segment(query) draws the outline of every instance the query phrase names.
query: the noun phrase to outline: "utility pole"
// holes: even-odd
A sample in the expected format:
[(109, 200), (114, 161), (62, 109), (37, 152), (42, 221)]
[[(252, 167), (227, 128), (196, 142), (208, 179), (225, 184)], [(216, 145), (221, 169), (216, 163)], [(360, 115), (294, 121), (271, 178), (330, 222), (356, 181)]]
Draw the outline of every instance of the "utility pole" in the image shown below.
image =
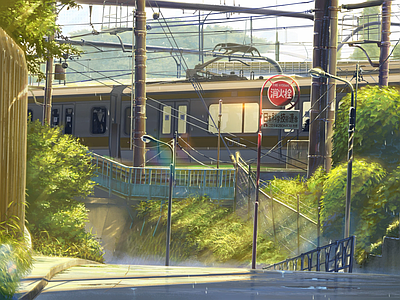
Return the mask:
[(135, 34), (135, 100), (134, 113), (135, 119), (134, 148), (134, 157), (133, 166), (135, 167), (144, 166), (145, 160), (145, 145), (141, 138), (146, 133), (146, 57), (146, 23), (145, 0), (136, 0), (135, 22), (135, 26), (134, 30)]
[[(328, 85), (328, 105), (329, 107), (327, 113), (328, 116), (326, 124), (326, 150), (325, 169), (328, 173), (330, 171), (332, 164), (332, 143), (333, 127), (335, 119), (336, 99), (336, 80), (332, 78), (329, 78)], [(337, 72), (337, 60), (338, 22), (338, 0), (331, 0), (331, 3), (329, 7), (330, 19), (330, 31), (329, 54), (329, 73), (336, 76)]]
[[(48, 57), (47, 56), (46, 69), (46, 82), (44, 100), (43, 107), (42, 126), (46, 123), (51, 126), (51, 114), (52, 98), (52, 94), (53, 72), (53, 57), (50, 53), (50, 51), (47, 51)], [(54, 32), (52, 32), (50, 36), (49, 35), (47, 39), (50, 44), (54, 39)], [(55, 13), (56, 9), (55, 8), (55, 2), (53, 5), (53, 12)], [(57, 18), (55, 15), (55, 22)]]
[[(49, 126), (51, 123), (51, 117), (52, 95), (52, 90), (53, 74), (52, 69), (53, 71), (53, 57), (48, 53), (49, 57), (47, 58), (46, 67), (46, 83), (44, 100), (43, 109), (43, 116), (42, 123), (43, 125), (47, 123)], [(50, 42), (53, 38), (54, 40), (54, 35), (53, 35), (48, 38)]]
[(384, 86), (388, 86), (389, 68), (389, 64), (390, 42), (390, 35), (391, 13), (391, 6), (392, 0), (388, 0), (383, 2), (382, 6), (381, 37), (380, 51), (380, 55), (379, 66), (380, 64), (379, 73), (379, 85), (380, 87)]
[[(308, 166), (307, 177), (311, 176), (319, 166), (324, 166), (326, 156), (325, 147), (325, 136), (326, 112), (325, 108), (327, 104), (327, 98), (325, 94), (327, 90), (326, 78), (318, 78), (312, 77), (311, 96), (310, 122), (309, 133), (309, 143)], [(315, 7), (313, 51), (313, 68), (320, 67), (326, 72), (328, 63), (329, 29), (329, 0), (315, 0)]]

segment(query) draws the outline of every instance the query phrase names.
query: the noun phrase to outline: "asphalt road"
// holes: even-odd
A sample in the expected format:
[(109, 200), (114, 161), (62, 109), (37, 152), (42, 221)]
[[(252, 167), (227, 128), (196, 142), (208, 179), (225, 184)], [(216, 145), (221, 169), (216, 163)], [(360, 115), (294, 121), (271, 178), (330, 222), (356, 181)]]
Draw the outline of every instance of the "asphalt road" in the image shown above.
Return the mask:
[(342, 300), (351, 299), (384, 299), (389, 298), (400, 299), (400, 276), (390, 275), (302, 272), (286, 272), (238, 269), (218, 268), (169, 267), (151, 266), (107, 265), (89, 265), (69, 269), (55, 276), (36, 299), (41, 300), (84, 300), (103, 300), (107, 299), (120, 300), (144, 299), (149, 300), (173, 300), (187, 299), (192, 300), (205, 299), (232, 300), (263, 299), (286, 299), (311, 300), (315, 299), (328, 300), (338, 299)]

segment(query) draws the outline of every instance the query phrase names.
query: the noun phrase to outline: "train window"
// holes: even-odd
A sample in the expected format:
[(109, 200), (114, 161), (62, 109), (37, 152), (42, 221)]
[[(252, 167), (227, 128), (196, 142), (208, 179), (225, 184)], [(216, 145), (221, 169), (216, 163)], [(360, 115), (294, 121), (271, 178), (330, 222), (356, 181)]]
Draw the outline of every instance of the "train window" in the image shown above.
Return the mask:
[(162, 134), (170, 134), (171, 132), (171, 107), (169, 106), (164, 106), (163, 108), (163, 112), (162, 129)]
[(257, 103), (245, 103), (244, 106), (244, 124), (243, 133), (254, 133), (258, 131), (258, 121), (257, 123), (259, 112), (259, 104)]
[(57, 107), (56, 109), (52, 109), (51, 114), (51, 126), (54, 127), (59, 126), (60, 122), (60, 111)]
[(32, 122), (33, 120), (33, 111), (30, 109), (28, 109), (28, 122)]
[(185, 133), (186, 133), (187, 124), (186, 120), (187, 114), (187, 106), (185, 105), (179, 105), (178, 108), (179, 117), (178, 118), (178, 133), (182, 134)]
[(92, 118), (91, 122), (92, 126), (91, 130), (92, 134), (101, 134), (105, 133), (106, 129), (106, 121), (107, 109), (104, 107), (94, 107), (92, 110)]
[(125, 110), (125, 125), (124, 130), (125, 134), (129, 135), (130, 134), (131, 120), (131, 111), (130, 107), (127, 107)]
[(72, 133), (73, 109), (71, 108), (66, 108), (65, 111), (65, 128), (64, 130), (65, 134), (72, 134)]
[[(242, 133), (243, 109), (243, 103), (233, 103), (231, 104), (222, 104), (221, 130), (223, 132), (238, 133)], [(212, 104), (209, 108), (210, 113), (216, 125), (217, 125), (218, 119), (219, 108), (219, 104)], [(210, 117), (209, 120), (209, 131), (213, 133), (217, 133), (218, 131)]]
[(302, 115), (303, 113), (302, 120), (302, 131), (309, 131), (310, 114), (311, 102), (309, 101), (307, 102), (303, 102), (303, 106)]

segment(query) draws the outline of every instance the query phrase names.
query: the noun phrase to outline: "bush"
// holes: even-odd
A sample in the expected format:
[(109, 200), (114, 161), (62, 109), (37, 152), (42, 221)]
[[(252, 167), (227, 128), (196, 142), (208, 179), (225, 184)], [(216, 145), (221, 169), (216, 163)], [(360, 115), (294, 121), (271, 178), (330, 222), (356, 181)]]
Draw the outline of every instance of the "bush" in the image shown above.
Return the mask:
[(47, 125), (42, 126), (39, 121), (28, 123), (27, 175), (27, 202), (26, 217), (29, 228), (32, 234), (34, 250), (46, 255), (68, 256), (86, 258), (98, 261), (103, 261), (101, 246), (92, 234), (85, 231), (85, 224), (88, 218), (87, 211), (82, 203), (80, 203), (75, 199), (85, 197), (92, 192), (94, 184), (92, 180), (94, 169), (87, 148), (78, 142), (79, 140), (69, 135), (63, 135), (60, 128), (51, 128)]
[[(16, 219), (12, 219), (7, 222), (0, 223), (0, 297), (7, 299), (11, 299), (18, 287), (22, 277), (26, 275), (32, 266), (32, 258), (30, 249), (23, 237), (17, 237), (20, 231), (17, 226), (18, 222), (14, 222)], [(9, 230), (9, 228), (14, 228), (17, 230)]]
[[(398, 90), (392, 87), (367, 86), (358, 90), (357, 97), (357, 106), (356, 129), (354, 141), (354, 153), (355, 157), (367, 158), (379, 163), (389, 170), (395, 168), (400, 162), (400, 94)], [(340, 109), (338, 109), (335, 124), (335, 129), (333, 137), (333, 156), (334, 166), (346, 160), (348, 145), (348, 124), (350, 100), (350, 94), (349, 94), (341, 100)]]
[[(356, 252), (357, 262), (361, 263), (365, 260), (370, 248), (371, 243), (382, 237), (386, 227), (391, 220), (391, 213), (386, 212), (386, 199), (381, 197), (381, 193), (384, 181), (386, 177), (386, 172), (380, 164), (364, 161), (366, 160), (355, 160), (353, 163), (353, 168), (351, 198), (351, 208), (350, 235), (357, 235)], [(323, 234), (328, 238), (334, 240), (343, 238), (344, 234), (344, 221), (346, 198), (347, 168), (347, 163), (343, 163), (332, 169), (328, 175), (324, 185), (324, 189), (322, 201), (321, 219), (323, 223)]]

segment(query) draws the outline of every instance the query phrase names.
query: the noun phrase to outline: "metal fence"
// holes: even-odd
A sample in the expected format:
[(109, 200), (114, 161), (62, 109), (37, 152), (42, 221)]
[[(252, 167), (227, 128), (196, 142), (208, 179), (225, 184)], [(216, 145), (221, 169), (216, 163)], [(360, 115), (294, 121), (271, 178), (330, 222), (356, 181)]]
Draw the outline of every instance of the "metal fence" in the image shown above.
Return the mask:
[(351, 237), (329, 244), (307, 252), (295, 257), (263, 268), (263, 269), (272, 270), (307, 271), (314, 271), (337, 272), (341, 270), (346, 270), (350, 273), (352, 273), (354, 258), (355, 236), (351, 236)]
[[(259, 189), (259, 229), (260, 235), (266, 236), (278, 243), (282, 248), (286, 249), (291, 256), (316, 248), (318, 245), (318, 223), (302, 213), (305, 209), (298, 204), (296, 208), (291, 207)], [(240, 215), (250, 217), (254, 208), (254, 203), (256, 188), (255, 177), (249, 168), (239, 157), (237, 166), (236, 196), (235, 200), (237, 207), (237, 213)]]
[[(220, 62), (215, 62), (209, 65), (204, 69), (207, 71), (217, 73), (224, 73), (229, 74), (234, 71), (237, 75), (241, 75), (252, 78), (252, 77), (257, 78), (260, 76), (264, 76), (272, 74), (276, 74), (276, 69), (271, 63), (264, 61), (255, 61), (244, 63), (232, 61), (228, 62)], [(306, 62), (279, 62), (284, 74), (308, 75), (308, 71), (312, 68), (312, 61)]]
[[(110, 194), (115, 193), (125, 197), (132, 197), (152, 199), (153, 198), (167, 198), (169, 190), (170, 169), (161, 167), (152, 168), (146, 167), (129, 167), (96, 154), (92, 153), (92, 161), (97, 166), (96, 176), (93, 180), (104, 188), (108, 189)], [(235, 169), (190, 169), (176, 168), (175, 173), (175, 181), (173, 189), (173, 198), (183, 198), (194, 195), (208, 195), (211, 199), (218, 200), (234, 200), (235, 178)]]
[(26, 63), (24, 53), (12, 39), (0, 27), (0, 222), (8, 220), (10, 217), (15, 216), (19, 218), (19, 224), (22, 229), (24, 224), (25, 204), (26, 152), (27, 120), (27, 104), (28, 76)]

